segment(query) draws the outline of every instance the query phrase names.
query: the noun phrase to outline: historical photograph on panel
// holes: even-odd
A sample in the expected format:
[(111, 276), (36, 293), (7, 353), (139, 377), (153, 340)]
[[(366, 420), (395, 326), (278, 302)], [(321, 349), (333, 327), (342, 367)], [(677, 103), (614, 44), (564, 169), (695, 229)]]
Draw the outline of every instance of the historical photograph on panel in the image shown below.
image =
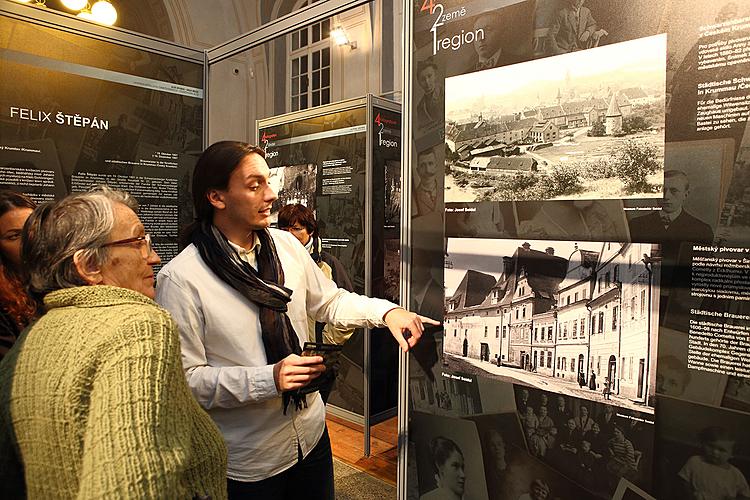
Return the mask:
[(400, 282), (399, 278), (400, 274), (400, 240), (397, 238), (386, 238), (384, 242), (383, 265), (384, 269), (383, 284), (383, 298), (398, 304)]
[(536, 3), (534, 39), (534, 57), (551, 56), (588, 49), (654, 34), (662, 30), (661, 24), (664, 7), (664, 0), (629, 0), (625, 3), (608, 0), (540, 0)]
[[(626, 200), (631, 237), (633, 241), (689, 241), (695, 243), (712, 243), (718, 233), (718, 225), (722, 202), (726, 195), (732, 175), (733, 153), (734, 149), (732, 139), (715, 139), (699, 141), (671, 142), (665, 145), (664, 197), (659, 200)], [(665, 254), (665, 258), (673, 257)]]
[(547, 201), (520, 201), (515, 203), (518, 225), (518, 238), (599, 241), (630, 241), (622, 200), (549, 200)]
[(667, 397), (658, 397), (659, 417), (657, 424), (656, 454), (658, 461), (655, 473), (660, 477), (659, 490), (655, 496), (661, 500), (706, 499), (741, 499), (750, 498), (750, 489), (747, 479), (750, 473), (750, 436), (747, 431), (748, 415), (743, 413), (690, 403)]
[(730, 408), (750, 413), (750, 378), (735, 376), (729, 376), (725, 388), (721, 404), (724, 408)]
[(316, 178), (317, 170), (315, 164), (303, 164), (301, 165), (296, 165), (276, 167), (270, 170), (269, 184), (278, 195), (277, 200), (273, 203), (271, 217), (273, 222), (276, 222), (278, 211), (283, 207), (289, 204), (301, 204), (315, 211)]
[(656, 343), (658, 328), (658, 248), (652, 244), (448, 238), (445, 262), (445, 286), (444, 361), (450, 369), (516, 382), (576, 397), (647, 412), (653, 412)]
[(415, 444), (418, 467), (419, 500), (435, 500), (459, 499), (488, 500), (484, 472), (484, 467), (481, 455), (477, 452), (481, 447), (476, 425), (471, 421), (413, 412), (411, 418), (411, 427), (410, 438)]
[(551, 499), (580, 500), (597, 498), (594, 494), (586, 490), (579, 484), (557, 472), (554, 468), (528, 452), (521, 431), (517, 414), (486, 415), (470, 419), (476, 423), (479, 434), (486, 478), (488, 495), (491, 500), (544, 500)]
[(515, 238), (517, 233), (513, 202), (482, 202), (478, 203), (447, 203), (445, 209), (445, 228), (447, 236), (456, 237), (501, 238)]
[(515, 451), (525, 449), (524, 439), (517, 415), (514, 410), (513, 412), (478, 416), (469, 419), (476, 424), (479, 434), (489, 497), (492, 499), (500, 497), (500, 492), (507, 487), (506, 481), (510, 470), (509, 466)]
[(401, 207), (401, 165), (400, 161), (387, 160), (385, 164), (385, 228), (388, 229), (399, 227), (400, 223)]
[(664, 125), (666, 34), (611, 45), (453, 77), (446, 79), (446, 169), (445, 202), (492, 200), (607, 199), (661, 197), (664, 165)]
[(718, 373), (688, 368), (689, 348), (689, 337), (688, 333), (661, 326), (659, 331), (656, 388), (656, 394), (678, 398), (696, 402), (718, 406), (721, 402), (726, 389), (730, 390), (727, 384), (727, 375)]
[(410, 377), (410, 397), (413, 408), (418, 411), (423, 411), (451, 417), (461, 417), (484, 414), (477, 377), (459, 372), (447, 373), (443, 371), (435, 375), (414, 377)]
[(533, 456), (547, 463), (600, 498), (611, 498), (622, 477), (646, 489), (650, 489), (653, 460), (654, 418), (652, 414), (619, 408), (607, 402), (594, 402), (583, 399), (517, 385), (516, 392), (518, 415), (525, 435), (528, 452)]

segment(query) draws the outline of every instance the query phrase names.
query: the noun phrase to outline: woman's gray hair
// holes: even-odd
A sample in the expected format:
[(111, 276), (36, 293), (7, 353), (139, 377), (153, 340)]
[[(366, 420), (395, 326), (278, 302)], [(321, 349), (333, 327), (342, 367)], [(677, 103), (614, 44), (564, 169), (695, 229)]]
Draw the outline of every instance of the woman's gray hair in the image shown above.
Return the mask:
[(100, 266), (107, 260), (108, 248), (101, 246), (107, 242), (115, 226), (115, 203), (121, 203), (135, 211), (139, 208), (136, 200), (126, 192), (115, 190), (103, 185), (94, 187), (88, 192), (72, 194), (58, 201), (42, 205), (35, 210), (26, 222), (22, 236), (22, 260), (29, 279), (29, 290), (38, 299), (53, 291), (87, 284), (79, 274), (74, 262), (74, 255), (80, 250), (83, 262), (90, 262)]

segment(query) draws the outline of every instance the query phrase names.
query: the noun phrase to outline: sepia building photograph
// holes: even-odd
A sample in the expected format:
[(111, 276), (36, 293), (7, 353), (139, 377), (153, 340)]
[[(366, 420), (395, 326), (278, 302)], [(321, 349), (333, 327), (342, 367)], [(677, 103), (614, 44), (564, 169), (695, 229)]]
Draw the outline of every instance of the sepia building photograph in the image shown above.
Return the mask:
[(653, 404), (658, 308), (658, 247), (652, 244), (602, 242), (533, 241), (448, 238), (445, 279), (446, 301), (444, 352), (448, 366), (465, 371), (468, 364), (486, 375), (597, 401), (612, 400), (612, 404), (649, 411)]

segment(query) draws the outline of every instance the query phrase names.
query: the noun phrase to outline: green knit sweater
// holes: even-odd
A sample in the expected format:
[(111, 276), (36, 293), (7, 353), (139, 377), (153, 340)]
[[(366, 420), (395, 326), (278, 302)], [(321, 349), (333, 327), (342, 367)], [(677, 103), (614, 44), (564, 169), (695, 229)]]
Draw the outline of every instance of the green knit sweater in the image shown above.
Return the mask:
[(30, 499), (149, 498), (189, 499), (196, 495), (210, 495), (214, 500), (226, 498), (226, 448), (220, 432), (191, 395), (182, 369), (177, 328), (168, 313), (142, 294), (126, 289), (107, 286), (88, 286), (55, 291), (44, 297), (48, 312), (22, 334), (16, 344), (0, 364), (0, 498), (18, 498), (25, 477), (26, 493)]

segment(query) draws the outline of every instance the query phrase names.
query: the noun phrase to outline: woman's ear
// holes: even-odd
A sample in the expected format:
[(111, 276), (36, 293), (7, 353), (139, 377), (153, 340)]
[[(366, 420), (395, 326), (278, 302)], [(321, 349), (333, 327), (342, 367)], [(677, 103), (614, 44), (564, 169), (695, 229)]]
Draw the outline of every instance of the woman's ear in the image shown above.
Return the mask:
[(102, 284), (103, 279), (101, 270), (97, 264), (88, 256), (84, 250), (77, 250), (73, 257), (73, 262), (79, 275), (87, 284), (92, 285)]

